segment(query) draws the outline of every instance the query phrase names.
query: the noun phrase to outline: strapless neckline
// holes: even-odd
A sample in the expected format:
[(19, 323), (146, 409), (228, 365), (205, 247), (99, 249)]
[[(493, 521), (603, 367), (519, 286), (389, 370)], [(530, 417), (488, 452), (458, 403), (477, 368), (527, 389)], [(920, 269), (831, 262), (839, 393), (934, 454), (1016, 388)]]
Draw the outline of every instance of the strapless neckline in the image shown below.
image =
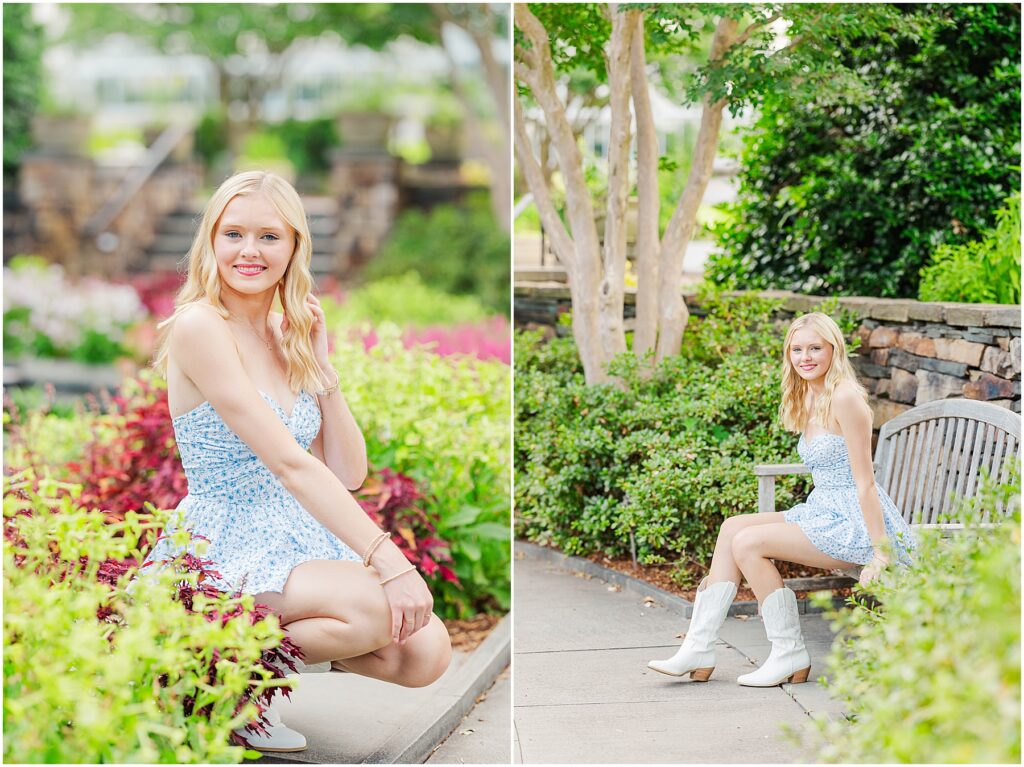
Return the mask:
[[(290, 423), (296, 412), (304, 395), (310, 394), (304, 389), (299, 392), (290, 414), (286, 412), (282, 406), (269, 394), (262, 390), (258, 390), (259, 394), (283, 417), (286, 423)], [(214, 409), (210, 402), (206, 400), (190, 410), (171, 419), (173, 425), (205, 409)]]

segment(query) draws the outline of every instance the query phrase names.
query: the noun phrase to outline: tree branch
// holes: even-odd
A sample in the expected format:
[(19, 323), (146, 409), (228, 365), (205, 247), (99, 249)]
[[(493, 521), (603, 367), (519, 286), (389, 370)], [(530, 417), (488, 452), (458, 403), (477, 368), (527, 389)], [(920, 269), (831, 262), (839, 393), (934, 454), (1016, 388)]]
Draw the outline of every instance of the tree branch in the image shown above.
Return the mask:
[(566, 269), (572, 279), (578, 268), (573, 241), (560, 218), (554, 205), (540, 165), (533, 153), (531, 142), (525, 128), (525, 119), (520, 101), (518, 97), (513, 98), (515, 137), (515, 147), (520, 166), (534, 199), (542, 224), (550, 239), (556, 256)]

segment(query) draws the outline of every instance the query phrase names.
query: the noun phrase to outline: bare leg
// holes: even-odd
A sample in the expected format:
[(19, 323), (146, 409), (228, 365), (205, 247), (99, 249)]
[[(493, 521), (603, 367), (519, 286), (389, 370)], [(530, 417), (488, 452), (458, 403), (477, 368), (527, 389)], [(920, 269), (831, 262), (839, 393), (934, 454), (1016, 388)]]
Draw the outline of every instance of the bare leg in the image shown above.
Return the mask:
[(732, 541), (741, 530), (754, 526), (784, 523), (784, 516), (781, 512), (743, 514), (728, 518), (721, 525), (707, 579), (708, 584), (731, 580), (739, 586), (742, 580), (741, 570), (734, 559)]
[(770, 560), (775, 559), (820, 568), (831, 569), (846, 568), (854, 565), (833, 558), (823, 553), (812, 544), (799, 526), (793, 522), (772, 525), (749, 527), (738, 532), (734, 537), (732, 543), (733, 558), (761, 604), (768, 595), (783, 587), (783, 580), (776, 567)]
[(337, 668), (408, 687), (422, 687), (436, 681), (448, 667), (451, 657), (451, 642), (444, 624), (434, 614), (428, 625), (409, 638), (404, 645), (392, 644), (360, 656), (334, 660), (332, 665)]
[(400, 646), (392, 644), (390, 632), (391, 618), (387, 600), (372, 569), (364, 568), (360, 563), (317, 560), (303, 563), (292, 570), (282, 593), (267, 592), (256, 596), (257, 601), (267, 604), (277, 613), (283, 626), (302, 651), (305, 663), (345, 660), (347, 670), (407, 686), (422, 686), (431, 682), (442, 674), (450, 661), (451, 649), (447, 631), (435, 615), (429, 623)]

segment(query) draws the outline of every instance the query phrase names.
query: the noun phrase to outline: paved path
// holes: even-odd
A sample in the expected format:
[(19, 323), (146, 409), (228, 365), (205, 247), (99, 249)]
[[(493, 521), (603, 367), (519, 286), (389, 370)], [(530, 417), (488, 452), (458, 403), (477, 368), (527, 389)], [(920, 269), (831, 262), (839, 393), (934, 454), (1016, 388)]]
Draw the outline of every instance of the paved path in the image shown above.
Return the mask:
[(439, 748), (427, 759), (426, 764), (508, 764), (511, 760), (510, 714), (511, 710), (511, 670), (507, 668)]
[[(510, 662), (511, 619), (506, 615), (478, 648), (469, 653), (455, 651), (450, 667), (438, 681), (425, 688), (409, 689), (354, 674), (322, 671), (328, 664), (321, 664), (302, 674), (290, 699), (279, 703), (282, 720), (307, 736), (308, 749), (292, 754), (269, 755), (258, 761), (265, 763), (357, 764), (362, 763), (421, 763), (457, 727)], [(509, 705), (506, 699), (503, 717), (491, 716), (490, 728), (504, 727), (503, 737), (488, 729), (488, 740), (480, 745), (496, 750), (491, 754), (474, 752), (473, 761), (508, 763), (510, 734)]]
[(782, 736), (782, 726), (806, 727), (809, 715), (839, 715), (841, 710), (814, 681), (824, 666), (823, 661), (833, 638), (821, 615), (802, 615), (805, 637), (813, 661), (811, 683), (762, 689), (741, 687), (734, 680), (767, 657), (769, 647), (759, 618), (728, 618), (722, 632), (715, 672), (707, 684), (677, 680), (645, 668), (648, 659), (670, 657), (687, 622), (675, 612), (626, 589), (548, 563), (517, 546), (515, 560), (515, 642), (514, 761), (524, 763), (786, 763), (814, 761), (813, 755)]

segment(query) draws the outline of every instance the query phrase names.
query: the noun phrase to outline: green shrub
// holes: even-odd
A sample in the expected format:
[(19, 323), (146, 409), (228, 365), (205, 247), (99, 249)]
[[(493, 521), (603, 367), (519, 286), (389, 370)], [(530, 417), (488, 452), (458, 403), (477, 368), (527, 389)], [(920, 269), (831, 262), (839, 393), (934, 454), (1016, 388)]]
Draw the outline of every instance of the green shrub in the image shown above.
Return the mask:
[[(1021, 649), (1020, 506), (1010, 519), (994, 529), (969, 529), (947, 540), (931, 531), (921, 534), (915, 564), (905, 572), (887, 574), (870, 590), (881, 604), (871, 607), (851, 597), (853, 609), (829, 614), (840, 634), (829, 655), (827, 681), (832, 696), (843, 701), (850, 721), (816, 720), (816, 745), (821, 761), (851, 763), (1021, 763)], [(1020, 475), (1003, 487), (986, 481), (966, 512), (978, 520), (982, 511), (1020, 495)]]
[(410, 271), (400, 275), (379, 278), (352, 291), (341, 305), (336, 304), (326, 296), (320, 298), (331, 327), (345, 327), (367, 322), (375, 324), (384, 322), (417, 327), (475, 322), (486, 319), (489, 313), (474, 295), (452, 295), (426, 284), (417, 272)]
[(508, 609), (510, 603), (509, 430), (510, 368), (505, 364), (462, 357), (443, 357), (421, 348), (404, 349), (397, 326), (385, 325), (375, 327), (379, 340), (371, 350), (364, 350), (362, 340), (339, 342), (331, 360), (342, 376), (342, 390), (365, 435), (370, 464), (390, 467), (417, 480), (428, 496), (424, 506), (439, 516), (438, 535), (451, 544), (455, 571), (465, 590), (444, 583), (435, 595), (437, 611), (446, 617), (457, 617), (483, 609)]
[(447, 204), (438, 206), (427, 212), (409, 209), (399, 217), (389, 239), (381, 250), (366, 267), (365, 276), (368, 281), (417, 271), (427, 285), (450, 294), (475, 296), (489, 312), (508, 315), (510, 279), (510, 238), (496, 223), (485, 195), (470, 195), (462, 205)]
[(285, 148), (286, 155), (298, 174), (325, 174), (330, 168), (330, 150), (340, 145), (334, 118), (320, 118), (306, 121), (288, 119), (270, 128), (281, 140)]
[(1004, 206), (996, 212), (996, 227), (981, 240), (960, 245), (941, 245), (932, 256), (931, 263), (921, 271), (921, 281), (918, 298), (923, 301), (941, 301), (979, 303), (1019, 304), (1021, 299), (1021, 198), (1019, 192), (1009, 198)]
[(4, 758), (6, 762), (53, 763), (240, 763), (245, 750), (229, 743), (232, 729), (245, 725), (257, 712), (254, 704), (241, 705), (244, 696), (258, 694), (270, 686), (260, 661), (264, 651), (278, 645), (284, 636), (274, 616), (257, 622), (220, 619), (240, 609), (252, 611), (252, 598), (193, 596), (190, 613), (177, 598), (180, 580), (197, 589), (197, 574), (169, 568), (136, 581), (128, 590), (135, 568), (104, 572), (111, 560), (142, 559), (137, 543), (153, 522), (131, 512), (120, 522), (105, 524), (104, 515), (76, 507), (71, 495), (44, 481), (36, 495), (30, 475), (4, 479)]
[[(659, 364), (651, 377), (642, 377), (636, 359), (627, 353), (612, 365), (622, 384), (586, 386), (572, 339), (560, 337), (545, 343), (537, 332), (517, 333), (515, 361), (515, 444), (517, 531), (531, 540), (553, 543), (568, 553), (629, 554), (632, 542), (643, 563), (692, 560), (704, 565), (710, 558), (721, 521), (728, 516), (757, 510), (757, 491), (752, 465), (795, 461), (796, 435), (785, 432), (778, 422), (780, 351), (784, 329), (771, 321), (777, 303), (750, 296), (736, 297), (708, 294), (701, 301), (707, 316), (691, 318), (680, 354)], [(796, 502), (808, 489), (807, 477), (785, 477), (779, 482), (778, 499), (783, 508)]]
[(742, 288), (777, 287), (806, 293), (908, 297), (917, 296), (920, 270), (940, 244), (960, 245), (976, 239), (993, 224), (992, 211), (1020, 187), (1021, 17), (1016, 4), (898, 4), (899, 12), (912, 17), (914, 34), (870, 34), (841, 50), (842, 64), (856, 70), (865, 87), (849, 96), (820, 91), (809, 99), (804, 88), (771, 88), (766, 94), (753, 127), (747, 132), (739, 176), (740, 191), (733, 222), (719, 229), (723, 251), (710, 257), (706, 273), (716, 281), (736, 275)]
[(219, 108), (207, 112), (203, 115), (196, 126), (194, 139), (195, 151), (205, 166), (210, 167), (214, 166), (222, 154), (228, 149), (229, 143), (228, 139), (229, 127), (227, 118), (223, 111)]

